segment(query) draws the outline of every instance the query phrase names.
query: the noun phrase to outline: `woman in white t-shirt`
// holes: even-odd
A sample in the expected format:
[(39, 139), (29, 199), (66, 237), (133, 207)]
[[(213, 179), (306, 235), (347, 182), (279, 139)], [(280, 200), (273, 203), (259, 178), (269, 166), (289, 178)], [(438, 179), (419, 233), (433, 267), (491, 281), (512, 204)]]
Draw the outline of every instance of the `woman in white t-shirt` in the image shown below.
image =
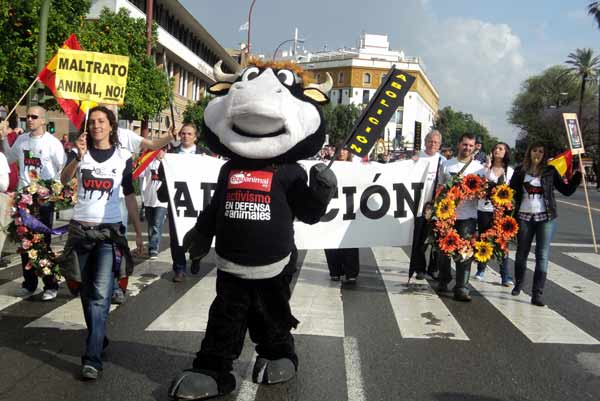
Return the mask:
[[(500, 142), (493, 147), (491, 161), (488, 156), (486, 163), (486, 174), (485, 176), (487, 180), (496, 184), (508, 184), (513, 174), (514, 170), (508, 166), (510, 159), (510, 147), (505, 143)], [(493, 226), (493, 219), (494, 207), (489, 199), (478, 200), (478, 232), (481, 234)], [(501, 284), (507, 287), (513, 285), (513, 280), (508, 268), (508, 254), (505, 254), (500, 265)], [(478, 263), (475, 278), (479, 280), (483, 280), (486, 267), (486, 263)]]
[(69, 160), (61, 175), (61, 179), (64, 184), (76, 175), (78, 183), (78, 201), (73, 210), (73, 215), (69, 228), (69, 235), (65, 249), (65, 253), (71, 252), (76, 254), (76, 261), (79, 268), (67, 271), (65, 275), (69, 281), (80, 281), (79, 291), (88, 330), (85, 353), (82, 359), (82, 377), (86, 380), (96, 380), (102, 367), (101, 354), (108, 343), (105, 333), (113, 286), (113, 276), (116, 272), (123, 280), (132, 270), (131, 258), (122, 222), (119, 193), (121, 186), (129, 213), (132, 217), (136, 233), (136, 242), (138, 253), (142, 252), (143, 246), (141, 226), (138, 215), (132, 180), (132, 159), (129, 151), (118, 146), (117, 123), (114, 114), (102, 105), (90, 110), (86, 131), (81, 134), (76, 142), (76, 151), (71, 153)]

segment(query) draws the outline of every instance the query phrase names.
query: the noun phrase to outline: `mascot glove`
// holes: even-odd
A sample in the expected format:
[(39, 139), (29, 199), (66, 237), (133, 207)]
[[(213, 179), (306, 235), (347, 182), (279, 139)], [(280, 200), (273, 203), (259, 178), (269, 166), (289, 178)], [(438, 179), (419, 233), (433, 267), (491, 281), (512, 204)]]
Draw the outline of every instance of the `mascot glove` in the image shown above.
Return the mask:
[(191, 261), (196, 261), (201, 259), (207, 255), (210, 250), (212, 242), (212, 237), (205, 236), (194, 227), (185, 234), (183, 241), (183, 247), (185, 251), (189, 252)]
[(337, 179), (334, 172), (321, 162), (312, 166), (310, 170), (310, 188), (313, 194), (325, 203), (328, 203), (333, 197), (337, 191)]

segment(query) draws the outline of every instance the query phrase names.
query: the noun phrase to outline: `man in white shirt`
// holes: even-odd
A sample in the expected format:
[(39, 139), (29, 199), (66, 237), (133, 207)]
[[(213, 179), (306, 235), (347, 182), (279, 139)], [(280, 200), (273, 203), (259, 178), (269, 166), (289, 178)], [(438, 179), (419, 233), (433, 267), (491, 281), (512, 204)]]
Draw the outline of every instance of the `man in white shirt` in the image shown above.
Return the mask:
[[(425, 229), (427, 221), (423, 214), (423, 210), (425, 206), (433, 200), (435, 182), (437, 181), (439, 171), (442, 163), (445, 159), (439, 152), (442, 140), (441, 133), (434, 129), (425, 136), (425, 150), (413, 157), (413, 161), (424, 160), (429, 162), (428, 172), (422, 194), (422, 198), (424, 207), (419, 208), (418, 213), (414, 220), (413, 242), (412, 246), (409, 271), (418, 273), (416, 277), (419, 281), (425, 278), (426, 271), (425, 242), (427, 233)], [(428, 269), (428, 273), (434, 278), (436, 267), (434, 262), (430, 258), (430, 263)]]
[[(457, 148), (457, 157), (448, 160), (443, 164), (440, 176), (440, 185), (444, 185), (454, 176), (458, 175), (463, 177), (470, 174), (475, 174), (483, 176), (485, 172), (484, 166), (473, 158), (473, 154), (476, 140), (473, 134), (466, 133), (461, 136)], [(472, 200), (462, 201), (456, 208), (456, 220), (455, 227), (458, 233), (462, 238), (469, 239), (476, 233), (477, 219), (477, 200)], [(468, 283), (470, 275), (471, 263), (471, 258), (465, 261), (461, 260), (455, 260), (456, 268), (456, 283), (454, 289), (454, 299), (458, 301), (468, 302), (472, 299), (469, 295)], [(439, 281), (438, 292), (448, 292), (448, 284), (451, 280), (450, 261), (449, 257), (441, 253), (439, 257), (438, 268), (439, 266)]]
[(166, 217), (168, 202), (159, 202), (157, 192), (162, 183), (159, 177), (158, 171), (162, 159), (164, 155), (164, 151), (162, 149), (158, 155), (145, 170), (141, 177), (141, 191), (143, 203), (145, 207), (145, 211), (148, 229), (148, 236), (149, 240), (148, 249), (150, 259), (156, 259), (159, 251), (163, 225)]
[[(2, 129), (2, 139), (8, 162), (18, 161), (19, 170), (19, 190), (31, 184), (31, 174), (36, 174), (41, 180), (58, 179), (65, 162), (65, 155), (63, 147), (60, 141), (50, 133), (46, 132), (46, 110), (40, 106), (31, 106), (27, 111), (27, 124), (28, 132), (18, 137), (11, 148), (7, 142), (5, 129)], [(38, 284), (38, 278), (33, 269), (24, 269), (29, 260), (26, 252), (21, 254), (24, 281), (20, 292), (20, 296), (28, 296), (33, 294)], [(58, 290), (58, 284), (52, 276), (43, 277), (44, 285), (44, 292), (41, 299), (47, 301), (56, 298)], [(49, 201), (46, 205), (39, 207), (39, 214), (37, 218), (48, 227), (52, 229), (54, 205)], [(51, 234), (47, 234), (44, 241), (50, 246)]]

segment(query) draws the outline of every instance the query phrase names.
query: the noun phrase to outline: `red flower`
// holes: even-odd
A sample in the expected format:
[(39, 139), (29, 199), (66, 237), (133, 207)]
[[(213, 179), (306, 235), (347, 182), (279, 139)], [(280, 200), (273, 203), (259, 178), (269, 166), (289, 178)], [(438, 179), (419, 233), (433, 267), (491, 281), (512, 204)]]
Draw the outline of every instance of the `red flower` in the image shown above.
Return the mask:
[(446, 253), (454, 253), (461, 241), (461, 239), (456, 230), (452, 229), (444, 237), (439, 239), (439, 243), (440, 249)]

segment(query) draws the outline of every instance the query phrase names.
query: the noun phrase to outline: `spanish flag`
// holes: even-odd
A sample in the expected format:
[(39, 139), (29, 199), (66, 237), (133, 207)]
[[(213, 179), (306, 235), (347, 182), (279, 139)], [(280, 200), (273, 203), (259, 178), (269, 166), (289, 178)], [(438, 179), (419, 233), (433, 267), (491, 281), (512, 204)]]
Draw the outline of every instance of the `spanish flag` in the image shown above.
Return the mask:
[[(48, 63), (37, 76), (37, 79), (45, 85), (52, 93), (69, 119), (76, 128), (80, 129), (81, 125), (84, 121), (87, 110), (97, 105), (96, 103), (86, 101), (80, 102), (75, 100), (58, 98), (56, 95), (55, 79), (56, 75), (55, 73), (57, 65), (57, 55), (56, 53)], [(71, 34), (69, 38), (63, 43), (62, 48), (67, 49), (82, 50), (75, 34)]]
[(136, 160), (133, 173), (133, 179), (137, 179), (145, 170), (149, 165), (157, 156), (162, 149), (158, 149), (153, 151), (149, 150), (144, 151)]
[(572, 175), (572, 155), (571, 150), (568, 150), (547, 161), (547, 164), (554, 166), (561, 176), (565, 176), (566, 175), (569, 179)]

